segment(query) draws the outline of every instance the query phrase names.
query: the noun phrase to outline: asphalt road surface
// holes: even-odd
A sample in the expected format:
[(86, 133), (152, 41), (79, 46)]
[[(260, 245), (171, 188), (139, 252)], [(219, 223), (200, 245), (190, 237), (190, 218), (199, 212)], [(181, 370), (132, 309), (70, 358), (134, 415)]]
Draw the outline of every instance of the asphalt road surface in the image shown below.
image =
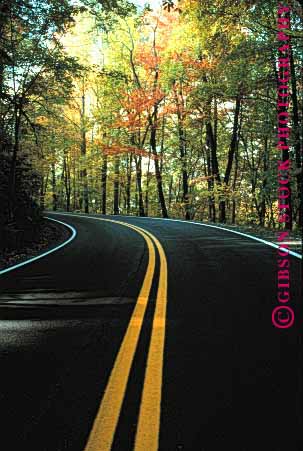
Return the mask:
[(77, 237), (64, 247), (45, 257), (0, 276), (0, 331), (1, 379), (0, 392), (1, 426), (0, 449), (4, 451), (26, 450), (37, 451), (131, 451), (218, 451), (229, 449), (236, 451), (302, 451), (302, 356), (301, 260), (291, 255), (291, 298), (288, 303), (296, 313), (293, 327), (280, 329), (272, 325), (272, 311), (279, 303), (277, 299), (277, 250), (257, 241), (222, 230), (180, 222), (143, 218), (66, 215), (53, 214), (52, 217), (72, 225), (77, 231)]

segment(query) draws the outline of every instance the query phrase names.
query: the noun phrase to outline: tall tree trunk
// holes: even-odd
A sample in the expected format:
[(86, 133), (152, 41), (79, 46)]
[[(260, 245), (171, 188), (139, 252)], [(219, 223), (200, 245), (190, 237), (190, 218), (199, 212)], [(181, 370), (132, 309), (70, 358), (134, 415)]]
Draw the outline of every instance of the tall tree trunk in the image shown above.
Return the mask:
[(138, 197), (138, 186), (136, 182), (135, 187), (135, 209), (137, 213), (137, 217), (139, 215), (138, 204), (139, 206)]
[(81, 119), (81, 156), (82, 158), (80, 175), (82, 183), (83, 188), (83, 192), (84, 208), (85, 213), (89, 213), (89, 209), (88, 188), (88, 181), (86, 163), (85, 159), (87, 151), (86, 133), (85, 114), (85, 101), (84, 86), (83, 88), (82, 102)]
[(72, 166), (73, 180), (73, 184), (72, 182), (73, 190), (73, 210), (75, 210), (78, 208), (77, 203), (78, 198), (77, 194), (76, 181), (77, 174), (76, 167), (76, 162), (74, 157), (73, 160)]
[[(163, 115), (161, 123), (161, 131), (160, 150), (160, 172), (163, 173), (164, 151), (165, 132), (165, 115)], [(165, 107), (165, 100), (163, 104)]]
[[(51, 171), (52, 179), (51, 177), (52, 183), (52, 207), (53, 211), (56, 211), (57, 209), (57, 199), (56, 180), (55, 163), (56, 162), (52, 161), (51, 166)], [(64, 166), (65, 164), (65, 158), (64, 160)]]
[(181, 163), (182, 185), (182, 202), (184, 206), (185, 216), (184, 214), (186, 220), (190, 220), (189, 190), (188, 182), (187, 159), (187, 153), (185, 133), (184, 126), (184, 105), (182, 87), (182, 83), (180, 82), (179, 90), (175, 89), (174, 91), (175, 95), (175, 100), (177, 108), (177, 114), (178, 122), (177, 129), (178, 127), (179, 144), (179, 148)]
[(66, 211), (68, 211), (69, 213), (70, 209), (70, 191), (69, 191), (66, 196)]
[(9, 180), (8, 187), (8, 217), (11, 222), (14, 218), (14, 213), (16, 201), (16, 174), (17, 156), (19, 152), (20, 127), (21, 125), (21, 106), (17, 106), (17, 101), (15, 98), (14, 117), (14, 140), (13, 151), (10, 166)]
[(185, 219), (190, 221), (190, 213), (189, 198), (188, 175), (187, 169), (186, 148), (186, 142), (184, 129), (183, 129), (181, 117), (179, 117), (178, 125), (179, 143), (179, 148), (181, 160), (182, 182), (182, 186), (183, 190), (182, 199), (185, 209)]
[[(168, 218), (168, 215), (163, 191), (162, 176), (157, 153), (157, 139), (156, 135), (157, 131), (158, 113), (158, 103), (154, 104), (153, 113), (149, 115), (149, 123), (151, 128), (150, 135), (150, 146), (153, 154), (155, 158), (154, 162), (155, 166), (155, 170), (157, 186), (158, 196), (163, 218)], [(157, 65), (154, 77), (154, 92), (158, 86), (159, 74), (159, 69)], [(156, 32), (154, 30), (153, 49), (153, 55), (157, 58), (156, 36)]]
[(263, 156), (263, 169), (262, 190), (261, 194), (260, 213), (259, 218), (260, 220), (260, 226), (264, 227), (265, 226), (266, 206), (266, 193), (267, 185), (268, 157), (268, 137), (266, 136), (265, 138)]
[(214, 186), (212, 175), (211, 166), (210, 154), (210, 150), (209, 146), (204, 144), (203, 139), (204, 139), (203, 134), (203, 124), (201, 121), (200, 138), (201, 153), (203, 157), (204, 175), (207, 179), (208, 193), (208, 221), (212, 221), (215, 222), (216, 218), (216, 213), (213, 190)]
[(101, 170), (101, 210), (103, 215), (106, 215), (106, 211), (107, 191), (107, 155), (103, 155)]
[(170, 210), (171, 207), (172, 200), (173, 184), (173, 176), (170, 177), (169, 187), (168, 204)]
[[(228, 159), (224, 179), (223, 189), (225, 190), (229, 184), (235, 152), (237, 147), (239, 122), (241, 102), (241, 96), (239, 93), (236, 99), (236, 101), (233, 128), (230, 146), (228, 155)], [(220, 207), (220, 222), (225, 223), (226, 221), (226, 204), (225, 193), (223, 193), (224, 198), (220, 202), (219, 209)]]
[(232, 187), (233, 195), (232, 204), (232, 208), (231, 223), (234, 224), (236, 223), (236, 202), (235, 198), (234, 198), (237, 185), (238, 174), (239, 162), (238, 145), (237, 145), (235, 153), (235, 165), (233, 183)]
[(69, 211), (70, 211), (70, 204), (71, 190), (70, 171), (67, 159), (67, 155), (64, 155), (64, 161), (63, 159), (64, 167), (64, 184), (65, 188), (66, 204), (66, 210)]
[(151, 150), (149, 153), (147, 169), (146, 182), (145, 200), (145, 208), (146, 216), (150, 215), (149, 214), (149, 193), (150, 175), (150, 170), (151, 154)]
[(158, 109), (155, 105), (154, 110), (153, 119), (150, 115), (149, 121), (150, 120), (151, 131), (150, 132), (150, 144), (154, 157), (155, 171), (157, 186), (158, 196), (159, 202), (161, 209), (163, 218), (168, 218), (168, 215), (164, 195), (163, 190), (162, 179), (162, 175), (160, 169), (159, 162), (156, 145), (157, 120), (157, 113)]
[(113, 214), (115, 215), (119, 215), (119, 186), (120, 188), (119, 178), (120, 174), (119, 173), (120, 160), (119, 156), (115, 156), (114, 163), (114, 195)]
[(136, 156), (135, 154), (134, 159), (135, 157), (136, 175), (136, 181), (138, 198), (139, 216), (145, 216), (144, 204), (143, 200), (142, 179), (142, 157), (140, 156)]
[(211, 209), (212, 219), (213, 222), (216, 222), (216, 207), (213, 192), (215, 180), (220, 187), (221, 185), (221, 179), (220, 175), (217, 154), (217, 144), (215, 140), (211, 122), (209, 118), (206, 123), (206, 144), (207, 152), (209, 156), (210, 160), (210, 166), (212, 179), (210, 179), (209, 185), (209, 189), (211, 193), (210, 201), (212, 205)]
[[(142, 182), (142, 157), (140, 156), (134, 155), (135, 164), (136, 172), (136, 206), (139, 210), (139, 216), (145, 217), (145, 214), (143, 197)], [(140, 148), (140, 137), (138, 137), (138, 142), (136, 142), (136, 139), (134, 134), (132, 134), (131, 139), (131, 144)]]
[(127, 158), (127, 175), (126, 194), (126, 210), (128, 215), (130, 214), (131, 204), (131, 189), (132, 169), (132, 153), (131, 155), (130, 153), (129, 158)]
[(46, 177), (42, 177), (40, 188), (40, 207), (42, 211), (45, 209), (45, 194), (47, 189), (48, 179), (48, 173)]

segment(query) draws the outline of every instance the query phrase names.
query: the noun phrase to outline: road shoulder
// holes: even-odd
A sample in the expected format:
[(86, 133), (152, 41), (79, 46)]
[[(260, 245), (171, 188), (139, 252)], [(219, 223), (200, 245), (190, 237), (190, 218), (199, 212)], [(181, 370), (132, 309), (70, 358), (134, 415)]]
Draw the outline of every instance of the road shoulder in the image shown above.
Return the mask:
[(62, 224), (43, 218), (40, 228), (33, 241), (26, 244), (19, 248), (9, 250), (5, 249), (2, 252), (0, 256), (0, 270), (3, 270), (26, 261), (41, 254), (50, 250), (63, 243), (70, 238), (71, 234), (70, 230)]

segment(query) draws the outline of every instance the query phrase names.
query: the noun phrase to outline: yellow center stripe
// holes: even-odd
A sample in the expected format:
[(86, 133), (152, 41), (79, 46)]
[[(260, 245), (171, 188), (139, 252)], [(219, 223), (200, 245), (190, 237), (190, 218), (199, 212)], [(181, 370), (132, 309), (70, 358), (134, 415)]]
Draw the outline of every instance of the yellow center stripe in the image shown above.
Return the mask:
[(111, 448), (126, 388), (133, 359), (136, 349), (150, 292), (153, 277), (155, 269), (155, 251), (151, 239), (142, 231), (128, 224), (116, 221), (101, 219), (108, 221), (121, 224), (134, 229), (143, 236), (147, 244), (149, 253), (148, 264), (143, 284), (139, 295), (129, 324), (114, 365), (100, 406), (97, 414), (84, 451), (109, 451)]
[(152, 334), (150, 344), (141, 402), (134, 451), (157, 451), (159, 443), (162, 386), (163, 368), (163, 360), (165, 336), (166, 315), (167, 301), (167, 263), (164, 251), (158, 240), (147, 231), (145, 232), (152, 237), (158, 250), (160, 258), (160, 273), (155, 312), (153, 322)]

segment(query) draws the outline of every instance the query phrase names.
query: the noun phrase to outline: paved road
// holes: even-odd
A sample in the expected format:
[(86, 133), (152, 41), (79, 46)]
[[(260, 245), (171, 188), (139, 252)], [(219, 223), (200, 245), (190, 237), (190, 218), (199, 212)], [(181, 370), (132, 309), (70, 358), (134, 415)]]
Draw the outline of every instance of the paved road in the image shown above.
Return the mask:
[(29, 449), (33, 451), (102, 451), (111, 450), (162, 451), (220, 451), (227, 448), (236, 451), (302, 451), (302, 360), (300, 353), (302, 315), (301, 304), (301, 260), (291, 256), (291, 304), (297, 317), (292, 328), (282, 330), (272, 327), (271, 312), (278, 303), (276, 285), (277, 251), (259, 242), (221, 230), (179, 222), (143, 218), (105, 217), (130, 224), (136, 228), (88, 217), (53, 215), (77, 228), (77, 237), (65, 247), (35, 262), (0, 276), (0, 329), (1, 385), (0, 403), (2, 431), (0, 448), (6, 451)]

